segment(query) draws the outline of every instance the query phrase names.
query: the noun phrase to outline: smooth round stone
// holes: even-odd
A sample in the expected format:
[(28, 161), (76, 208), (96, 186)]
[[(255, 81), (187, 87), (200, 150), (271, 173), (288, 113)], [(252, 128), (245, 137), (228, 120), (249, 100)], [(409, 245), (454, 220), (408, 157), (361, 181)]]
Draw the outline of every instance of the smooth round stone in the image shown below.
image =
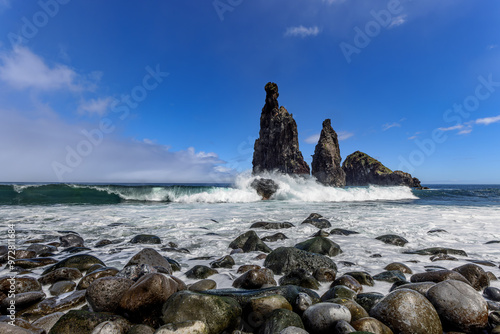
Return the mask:
[(98, 241), (94, 246), (94, 247), (99, 248), (100, 248), (113, 243), (112, 241), (107, 239), (105, 239)]
[(86, 299), (94, 312), (115, 312), (118, 308), (121, 299), (124, 295), (135, 282), (127, 278), (111, 277), (106, 277), (95, 280), (86, 291)]
[(176, 323), (170, 323), (160, 327), (153, 334), (209, 334), (208, 329), (205, 323), (201, 321), (197, 320), (194, 321), (192, 320)]
[(9, 324), (4, 322), (0, 322), (0, 333), (5, 334), (34, 334), (34, 332), (17, 326), (13, 326)]
[(253, 269), (261, 269), (261, 267), (257, 265), (241, 265), (237, 270), (237, 274), (241, 274)]
[(53, 326), (64, 314), (63, 312), (56, 312), (51, 314), (50, 314), (38, 319), (31, 324), (35, 327), (36, 327), (44, 329), (48, 334), (50, 330)]
[(402, 263), (398, 262), (394, 262), (386, 266), (384, 269), (388, 271), (397, 270), (405, 274), (411, 274), (413, 273), (411, 269), (406, 265)]
[(318, 281), (315, 278), (308, 274), (308, 272), (303, 269), (296, 269), (279, 279), (279, 285), (294, 285), (315, 290), (319, 289), (320, 285)]
[(343, 285), (338, 285), (331, 288), (321, 296), (321, 301), (325, 301), (330, 300), (336, 298), (342, 298), (354, 300), (356, 296), (357, 295), (355, 291)]
[(82, 273), (78, 269), (74, 268), (61, 267), (45, 275), (41, 276), (38, 280), (41, 284), (45, 285), (48, 284), (52, 284), (58, 281), (63, 281), (74, 280), (78, 279), (82, 277)]
[(119, 272), (117, 268), (112, 268), (104, 267), (84, 276), (80, 281), (78, 284), (77, 289), (80, 290), (87, 289), (93, 281), (94, 281), (99, 278), (105, 277), (114, 276)]
[(360, 305), (368, 312), (379, 302), (385, 297), (383, 294), (376, 292), (371, 292), (367, 293), (361, 293), (357, 295), (355, 301)]
[(331, 285), (330, 288), (332, 288), (335, 286), (340, 285), (344, 285), (358, 293), (362, 292), (363, 288), (361, 284), (355, 279), (352, 276), (348, 275), (343, 275), (335, 280)]
[(274, 279), (274, 274), (272, 270), (265, 268), (259, 269), (253, 269), (246, 272), (235, 280), (232, 285), (236, 288), (251, 289), (259, 289), (265, 287), (278, 285)]
[(108, 313), (102, 313), (77, 310), (71, 310), (60, 318), (52, 328), (50, 332), (52, 334), (65, 334), (93, 333), (92, 331), (100, 324), (107, 321), (119, 321), (125, 323), (129, 322), (122, 317)]
[(469, 284), (469, 282), (464, 276), (459, 273), (455, 271), (448, 270), (439, 270), (421, 273), (413, 274), (410, 279), (412, 283), (423, 282), (433, 282), (437, 283), (442, 282), (448, 280), (457, 280)]
[(469, 263), (453, 269), (455, 271), (459, 273), (467, 279), (470, 283), (473, 288), (480, 291), (489, 286), (490, 281), (488, 276), (484, 270), (479, 266), (475, 264)]
[(395, 290), (402, 289), (408, 289), (416, 291), (420, 293), (424, 296), (426, 296), (428, 290), (432, 287), (436, 285), (436, 283), (432, 282), (421, 282), (417, 283), (411, 283), (399, 286), (395, 288)]
[(351, 321), (351, 314), (348, 308), (339, 304), (329, 303), (325, 303), (318, 303), (311, 306), (304, 312), (303, 317), (304, 326), (306, 330), (312, 333), (323, 334), (331, 333), (334, 328), (337, 321), (342, 320), (349, 322)]
[(229, 255), (228, 255), (221, 258), (210, 263), (211, 268), (232, 268), (235, 264), (235, 262), (233, 258)]
[(11, 300), (15, 300), (16, 312), (22, 310), (44, 299), (45, 297), (45, 293), (41, 291), (31, 291), (27, 292), (19, 293), (15, 294), (14, 298), (7, 298), (3, 299), (0, 303), (0, 309), (5, 313), (7, 309), (11, 304)]
[(145, 264), (134, 264), (136, 265), (132, 265), (124, 267), (121, 271), (116, 274), (115, 277), (118, 277), (130, 279), (134, 281), (136, 281), (140, 278), (147, 274), (156, 273), (159, 271), (152, 266), (153, 265)]
[(488, 321), (491, 327), (493, 327), (500, 326), (500, 312), (498, 311), (494, 311), (490, 313), (488, 317)]
[(258, 236), (255, 231), (251, 230), (239, 236), (229, 244), (229, 248), (234, 249), (242, 249), (246, 253), (256, 251), (260, 251), (265, 253), (269, 253), (273, 250), (267, 246)]
[(190, 278), (191, 279), (204, 279), (210, 276), (218, 273), (218, 271), (207, 266), (201, 265), (197, 265), (192, 268), (186, 272), (186, 277)]
[(57, 269), (65, 267), (75, 268), (81, 271), (85, 271), (92, 266), (97, 263), (102, 265), (106, 265), (100, 260), (94, 256), (86, 254), (77, 254), (79, 255), (74, 255), (64, 259), (58, 262), (44, 271), (41, 275), (44, 275)]
[(397, 235), (389, 234), (388, 235), (384, 235), (374, 238), (381, 241), (387, 244), (403, 247), (409, 241), (404, 238)]
[(289, 238), (284, 234), (280, 232), (279, 232), (272, 235), (261, 237), (262, 241), (267, 242), (275, 242), (281, 240), (285, 240)]
[(373, 276), (373, 280), (383, 281), (387, 282), (392, 283), (400, 281), (406, 281), (406, 278), (403, 273), (402, 273), (398, 270), (394, 270), (392, 271), (386, 271)]
[(273, 295), (269, 296), (261, 297), (251, 299), (245, 308), (244, 313), (249, 315), (243, 320), (253, 328), (257, 328), (261, 326), (266, 320), (267, 316), (273, 311), (279, 309), (284, 309), (292, 311), (292, 307), (288, 301), (283, 296), (279, 295)]
[(338, 334), (349, 334), (356, 331), (356, 329), (349, 324), (349, 323), (344, 320), (340, 320), (336, 323), (335, 328), (335, 333)]
[(323, 237), (317, 237), (310, 239), (295, 245), (295, 248), (309, 252), (317, 254), (326, 255), (332, 257), (338, 255), (342, 253), (342, 251), (339, 245), (327, 238)]
[(393, 334), (393, 331), (387, 326), (378, 320), (374, 318), (370, 317), (366, 317), (354, 321), (351, 323), (353, 328), (357, 331), (362, 332), (374, 333), (381, 334)]
[(215, 281), (210, 279), (203, 279), (205, 280), (201, 280), (189, 286), (188, 290), (196, 292), (209, 290), (216, 289), (217, 285)]
[(312, 298), (308, 294), (301, 292), (299, 292), (295, 300), (294, 309), (297, 313), (301, 314), (308, 308), (313, 304), (313, 302)]
[(308, 332), (301, 328), (293, 326), (288, 326), (290, 327), (287, 327), (278, 333), (281, 334), (309, 334)]
[(500, 301), (500, 289), (495, 287), (487, 287), (483, 292), (483, 296), (493, 301)]
[(311, 213), (308, 218), (307, 218), (300, 224), (310, 224), (318, 228), (319, 229), (324, 229), (329, 228), (331, 227), (331, 223), (321, 215), (317, 213)]
[(330, 257), (301, 250), (294, 247), (279, 247), (271, 252), (266, 258), (264, 264), (265, 267), (271, 269), (275, 274), (280, 275), (286, 274), (292, 271), (292, 270), (301, 268), (313, 273), (318, 268), (324, 267), (333, 269), (337, 269), (336, 265)]
[(49, 288), (49, 292), (50, 292), (52, 296), (57, 296), (74, 290), (76, 286), (76, 283), (72, 281), (59, 281), (55, 283)]
[(118, 320), (112, 321), (105, 321), (96, 326), (93, 330), (91, 334), (119, 334), (126, 333), (131, 328), (132, 324), (126, 320), (122, 319)]
[(57, 247), (38, 243), (33, 243), (35, 244), (31, 244), (27, 249), (27, 250), (34, 251), (36, 254), (36, 256), (45, 256), (49, 254), (51, 254), (57, 251)]
[(337, 270), (336, 269), (328, 268), (321, 267), (316, 269), (313, 274), (313, 277), (320, 282), (331, 282), (335, 280), (337, 274)]
[(130, 243), (149, 244), (161, 244), (161, 239), (157, 236), (153, 235), (141, 234), (139, 235), (137, 235), (130, 240)]
[(369, 273), (361, 271), (358, 271), (354, 272), (348, 272), (344, 274), (352, 277), (357, 280), (360, 284), (370, 286), (374, 286), (375, 282), (374, 283), (374, 279)]
[(62, 247), (66, 248), (71, 247), (83, 247), (84, 245), (84, 239), (78, 235), (76, 234), (71, 233), (66, 235), (59, 237), (60, 242)]
[(371, 309), (370, 315), (390, 327), (392, 331), (397, 333), (428, 334), (442, 334), (443, 330), (441, 324), (438, 314), (431, 303), (423, 296), (419, 293), (415, 291), (407, 289), (394, 290)]
[(354, 301), (350, 299), (338, 298), (333, 299), (329, 302), (342, 305), (348, 308), (351, 314), (351, 322), (359, 319), (364, 318), (369, 316), (368, 312), (360, 305)]
[(439, 315), (443, 323), (444, 329), (471, 332), (477, 331), (486, 327), (488, 323), (488, 311), (487, 304), (483, 297), (476, 292), (471, 286), (460, 281), (449, 280), (437, 284), (427, 292), (427, 298), (433, 304)]
[[(33, 291), (41, 291), (42, 288), (38, 280), (32, 277), (26, 276), (19, 276), (15, 278), (15, 289), (16, 293), (21, 293)], [(10, 276), (5, 276), (0, 278), (0, 291), (8, 295), (12, 281)]]
[(159, 253), (155, 250), (151, 248), (144, 248), (139, 252), (132, 257), (125, 266), (126, 267), (134, 265), (140, 265), (145, 264), (149, 265), (153, 267), (164, 267), (170, 275), (172, 273), (172, 269), (170, 264), (166, 258), (165, 258)]

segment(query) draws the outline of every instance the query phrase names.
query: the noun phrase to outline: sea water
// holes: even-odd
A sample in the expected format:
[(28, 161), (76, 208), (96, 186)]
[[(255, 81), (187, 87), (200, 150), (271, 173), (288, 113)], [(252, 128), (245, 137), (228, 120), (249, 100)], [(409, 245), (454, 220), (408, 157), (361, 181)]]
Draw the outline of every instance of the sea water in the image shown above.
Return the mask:
[[(406, 187), (362, 187), (332, 188), (323, 186), (310, 179), (273, 176), (279, 186), (278, 192), (269, 200), (263, 201), (250, 186), (252, 179), (249, 175), (239, 177), (234, 185), (76, 185), (8, 184), (0, 185), (0, 245), (7, 245), (7, 225), (15, 225), (17, 249), (27, 249), (29, 240), (42, 239), (46, 242), (58, 241), (68, 230), (80, 234), (91, 251), (84, 252), (96, 256), (109, 266), (121, 269), (135, 253), (146, 247), (152, 247), (181, 264), (182, 270), (174, 274), (189, 284), (196, 281), (185, 277), (185, 272), (196, 264), (207, 265), (212, 261), (230, 253), (229, 245), (236, 237), (250, 229), (251, 224), (260, 221), (293, 223), (293, 228), (278, 230), (254, 229), (261, 238), (282, 231), (289, 239), (266, 243), (273, 249), (283, 246), (292, 246), (307, 239), (319, 230), (315, 227), (301, 223), (312, 213), (318, 213), (331, 222), (333, 228), (349, 229), (360, 233), (348, 236), (330, 235), (329, 238), (340, 246), (343, 253), (332, 258), (337, 265), (340, 274), (350, 271), (366, 271), (373, 275), (382, 272), (388, 263), (403, 262), (415, 272), (424, 272), (430, 265), (451, 269), (474, 260), (492, 261), (496, 266), (483, 268), (500, 277), (500, 243), (485, 244), (487, 241), (500, 240), (500, 185), (431, 185), (429, 190), (412, 190)], [(232, 254), (236, 264), (232, 269), (217, 269), (219, 273), (209, 277), (217, 282), (217, 288), (230, 288), (237, 275), (236, 270), (240, 265), (251, 264), (263, 265), (264, 260), (256, 260), (257, 252)], [(410, 255), (402, 252), (430, 247), (445, 247), (464, 250), (469, 257), (457, 256), (458, 261), (431, 261), (430, 256)], [(148, 245), (130, 244), (130, 240), (137, 234), (154, 234), (161, 238), (163, 245)], [(374, 238), (386, 234), (396, 234), (410, 241), (403, 247), (384, 244)], [(374, 287), (365, 287), (365, 291), (388, 292), (391, 284), (377, 282)], [(161, 251), (170, 241), (190, 252)], [(101, 248), (92, 247), (97, 241), (110, 239), (114, 243)], [(32, 276), (38, 276), (44, 269), (34, 269)], [(5, 266), (0, 272), (0, 276), (10, 274)], [(323, 284), (319, 293), (328, 290), (328, 284)], [(442, 229), (446, 232), (427, 233), (434, 229)], [(68, 253), (60, 253), (56, 259), (67, 257)], [(496, 281), (491, 286), (500, 286)]]

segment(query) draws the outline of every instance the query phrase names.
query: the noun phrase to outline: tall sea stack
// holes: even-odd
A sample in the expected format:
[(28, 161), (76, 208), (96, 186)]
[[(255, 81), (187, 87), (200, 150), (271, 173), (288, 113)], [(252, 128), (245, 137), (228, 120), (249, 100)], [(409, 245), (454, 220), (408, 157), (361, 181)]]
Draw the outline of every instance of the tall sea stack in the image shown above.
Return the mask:
[(318, 143), (315, 148), (311, 168), (312, 166), (312, 175), (316, 177), (319, 182), (327, 186), (342, 187), (346, 185), (346, 178), (345, 173), (341, 166), (341, 159), (338, 139), (336, 133), (332, 128), (330, 119), (326, 119), (323, 123), (323, 126)]
[(276, 171), (287, 174), (310, 174), (310, 168), (304, 160), (299, 148), (297, 126), (293, 117), (282, 105), (280, 108), (277, 99), (279, 95), (277, 83), (268, 82), (265, 87), (266, 95), (265, 107), (263, 107), (260, 122), (260, 128), (259, 137), (255, 142), (253, 160), (253, 174), (257, 174), (267, 171)]

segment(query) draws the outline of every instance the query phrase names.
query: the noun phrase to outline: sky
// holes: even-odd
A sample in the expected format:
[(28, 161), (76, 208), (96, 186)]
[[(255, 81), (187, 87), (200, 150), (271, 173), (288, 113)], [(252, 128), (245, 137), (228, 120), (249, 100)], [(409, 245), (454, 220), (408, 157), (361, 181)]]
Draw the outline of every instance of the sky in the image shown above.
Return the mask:
[(229, 182), (252, 167), (253, 143), (258, 136), (260, 114), (265, 101), (264, 84), (275, 81), (279, 87), (279, 103), (292, 113), (298, 125), (300, 149), (309, 165), (324, 119), (330, 118), (340, 140), (340, 151), (343, 159), (357, 150), (367, 153), (391, 169), (409, 172), (425, 184), (440, 183), (500, 184), (500, 1), (432, 0), (227, 0), (189, 1), (50, 0), (30, 1), (0, 0), (0, 182), (39, 182), (216, 183)]

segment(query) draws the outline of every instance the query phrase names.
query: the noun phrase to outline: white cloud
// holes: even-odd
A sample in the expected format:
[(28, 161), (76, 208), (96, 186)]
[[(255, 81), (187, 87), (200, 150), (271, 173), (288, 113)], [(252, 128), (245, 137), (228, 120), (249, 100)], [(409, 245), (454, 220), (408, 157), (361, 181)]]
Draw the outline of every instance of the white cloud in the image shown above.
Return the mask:
[(0, 55), (0, 79), (15, 89), (20, 89), (33, 88), (46, 91), (51, 90), (65, 89), (74, 90), (81, 90), (82, 88), (76, 81), (78, 76), (74, 71), (65, 65), (57, 64), (51, 67), (46, 64), (43, 59), (36, 55), (27, 48), (21, 46), (17, 46), (10, 52), (4, 53)]
[(317, 141), (318, 143), (320, 137), (320, 133), (316, 133), (306, 138), (304, 141), (309, 144), (317, 144)]
[(499, 46), (496, 44), (492, 44), (487, 46), (487, 50), (491, 50), (496, 48)]
[(106, 115), (113, 100), (113, 97), (106, 97), (104, 98), (92, 99), (83, 101), (78, 108), (78, 114), (85, 114), (102, 116)]
[(464, 128), (464, 125), (463, 124), (459, 124), (454, 126), (443, 128), (438, 128), (439, 130), (444, 131), (449, 131), (460, 130)]
[(392, 20), (388, 28), (389, 29), (399, 26), (405, 23), (406, 23), (407, 19), (407, 15), (405, 14), (401, 15), (400, 15), (392, 19)]
[[(100, 138), (98, 131), (99, 123), (77, 124), (68, 124), (57, 118), (45, 118), (29, 119), (16, 110), (0, 110), (0, 153), (0, 164), (2, 168), (2, 182), (55, 182), (60, 181), (54, 169), (54, 163), (68, 166), (70, 170), (61, 174), (63, 182), (211, 182), (230, 182), (235, 171), (223, 169), (225, 164), (214, 152), (198, 152), (193, 148), (180, 151), (170, 151), (169, 147), (151, 142), (145, 142), (120, 138), (113, 131)], [(69, 167), (67, 159), (71, 150), (91, 153), (80, 156), (81, 161)], [(81, 131), (83, 130), (94, 135), (92, 140)], [(117, 126), (119, 122), (111, 125)]]
[(339, 131), (338, 134), (338, 140), (341, 141), (345, 140), (355, 135), (353, 134), (355, 133), (353, 133), (346, 131)]
[(478, 119), (474, 122), (477, 124), (488, 125), (494, 123), (500, 122), (500, 115), (497, 116), (484, 118)]
[(319, 34), (320, 32), (319, 28), (317, 26), (311, 27), (305, 27), (301, 25), (297, 27), (288, 27), (285, 33), (285, 36), (290, 37), (300, 37), (304, 38), (310, 36), (315, 36)]
[(333, 4), (337, 4), (345, 2), (347, 0), (323, 0), (321, 1), (330, 5)]
[(382, 130), (385, 131), (391, 128), (396, 127), (401, 127), (401, 124), (396, 122), (392, 123), (387, 123), (383, 125), (382, 126)]

